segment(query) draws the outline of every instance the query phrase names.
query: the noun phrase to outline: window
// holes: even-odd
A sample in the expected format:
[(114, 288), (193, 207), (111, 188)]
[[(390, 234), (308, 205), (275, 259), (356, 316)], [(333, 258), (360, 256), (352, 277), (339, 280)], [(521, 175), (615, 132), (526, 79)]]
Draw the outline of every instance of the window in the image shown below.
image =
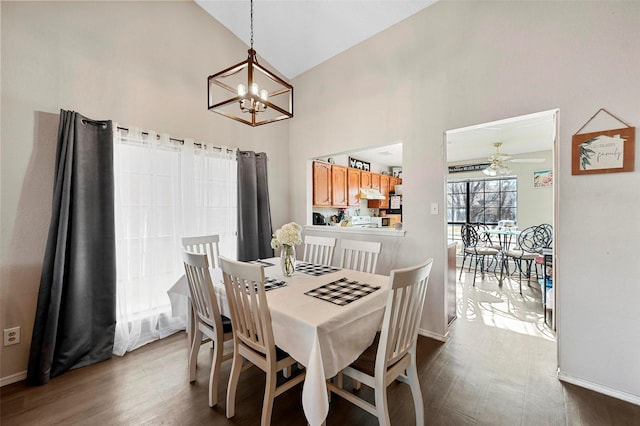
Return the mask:
[(463, 223), (481, 223), (489, 225), (497, 225), (500, 220), (512, 220), (517, 223), (517, 178), (511, 177), (509, 178), (481, 179), (476, 180), (454, 181), (447, 183), (447, 201), (448, 235), (449, 240), (460, 240), (460, 228)]

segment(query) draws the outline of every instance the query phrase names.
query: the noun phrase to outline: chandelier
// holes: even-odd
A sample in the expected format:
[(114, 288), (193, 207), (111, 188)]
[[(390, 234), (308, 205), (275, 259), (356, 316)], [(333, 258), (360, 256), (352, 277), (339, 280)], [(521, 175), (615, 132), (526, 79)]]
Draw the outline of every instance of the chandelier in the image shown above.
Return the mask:
[(208, 77), (208, 106), (209, 110), (253, 127), (286, 119), (293, 117), (293, 86), (289, 84), (272, 72), (261, 66), (258, 62), (256, 52), (253, 48), (253, 0), (251, 0), (251, 36), (250, 47), (247, 60), (237, 64)]

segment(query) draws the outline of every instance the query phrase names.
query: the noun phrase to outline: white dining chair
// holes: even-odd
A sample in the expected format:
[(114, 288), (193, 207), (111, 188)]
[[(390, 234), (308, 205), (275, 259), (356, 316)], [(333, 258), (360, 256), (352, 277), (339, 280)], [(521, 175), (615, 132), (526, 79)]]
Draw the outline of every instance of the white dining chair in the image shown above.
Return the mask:
[(232, 320), (234, 341), (233, 361), (228, 384), (226, 415), (228, 419), (235, 416), (235, 397), (241, 371), (253, 365), (266, 372), (266, 381), (261, 420), (261, 425), (266, 426), (270, 424), (274, 398), (303, 381), (305, 377), (304, 371), (277, 386), (276, 381), (277, 373), (298, 362), (285, 352), (276, 347), (272, 329), (271, 318), (264, 286), (264, 266), (231, 260), (220, 256), (220, 261), (223, 274), (225, 288)]
[(375, 273), (379, 255), (381, 251), (381, 242), (373, 242), (349, 240), (341, 239), (341, 251), (340, 268), (344, 268), (354, 270), (371, 273)]
[(309, 263), (324, 265), (331, 265), (333, 258), (336, 242), (336, 238), (332, 237), (305, 236), (304, 245), (303, 261)]
[(187, 251), (195, 253), (207, 254), (209, 265), (214, 268), (219, 268), (219, 261), (218, 259), (220, 255), (219, 246), (219, 234), (210, 235), (186, 237), (181, 238), (182, 247)]
[(194, 314), (194, 331), (190, 343), (190, 348), (188, 364), (189, 374), (189, 382), (196, 381), (196, 368), (199, 349), (202, 343), (203, 335), (209, 337), (213, 343), (213, 356), (209, 381), (209, 406), (212, 407), (217, 404), (217, 394), (220, 366), (223, 361), (232, 358), (233, 352), (224, 353), (224, 342), (232, 339), (233, 335), (231, 322), (229, 318), (223, 317), (220, 312), (210, 274), (209, 265), (206, 254), (192, 253), (183, 250), (183, 260), (189, 288), (189, 293)]
[[(417, 266), (390, 271), (390, 289), (385, 310), (381, 331), (377, 335), (372, 345), (352, 364), (341, 372), (336, 383), (327, 382), (328, 389), (377, 417), (380, 425), (385, 426), (390, 425), (390, 420), (387, 401), (387, 387), (400, 377), (409, 384), (414, 402), (416, 425), (422, 426), (424, 422), (423, 400), (417, 373), (416, 352), (418, 330), (425, 300), (429, 276), (434, 259), (430, 259)], [(342, 385), (342, 375), (346, 375), (374, 389), (375, 405), (347, 390)]]
[[(219, 261), (218, 259), (220, 254), (219, 247), (219, 235), (214, 234), (210, 235), (183, 237), (181, 239), (182, 250), (194, 253), (206, 254), (208, 259), (208, 264), (213, 268), (219, 268)], [(193, 344), (194, 316), (195, 314), (192, 310), (191, 314), (187, 318), (187, 325), (186, 329), (189, 347)]]

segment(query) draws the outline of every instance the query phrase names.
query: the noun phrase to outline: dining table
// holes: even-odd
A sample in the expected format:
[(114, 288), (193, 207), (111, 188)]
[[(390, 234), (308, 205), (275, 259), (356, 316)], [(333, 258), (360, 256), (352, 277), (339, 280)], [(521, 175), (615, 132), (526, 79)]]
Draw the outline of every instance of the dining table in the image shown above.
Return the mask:
[[(291, 355), (297, 362), (305, 367), (306, 373), (302, 391), (302, 406), (307, 421), (311, 426), (321, 425), (328, 415), (329, 403), (326, 381), (356, 360), (362, 352), (371, 345), (381, 326), (389, 290), (389, 277), (385, 276), (330, 266), (308, 264), (297, 260), (295, 272), (289, 278), (283, 275), (279, 257), (253, 261), (264, 265), (266, 294), (272, 321), (274, 339), (277, 346)], [(328, 284), (353, 283), (359, 286), (363, 284), (367, 291), (354, 290), (353, 295), (332, 300), (323, 291)], [(211, 268), (210, 272), (221, 313), (226, 316), (230, 316), (220, 268)], [(179, 300), (175, 297), (181, 294), (188, 298), (188, 290), (185, 277), (183, 282), (178, 281), (169, 293), (174, 301)]]
[[(502, 286), (505, 277), (510, 274), (508, 263), (508, 258), (507, 253), (513, 243), (513, 237), (517, 237), (521, 232), (515, 228), (494, 228), (481, 229), (477, 232), (491, 236), (494, 235), (498, 237), (500, 246), (501, 247), (496, 257), (497, 261), (497, 265), (494, 269), (494, 274), (498, 282), (499, 286)], [(499, 271), (497, 270), (499, 265)]]

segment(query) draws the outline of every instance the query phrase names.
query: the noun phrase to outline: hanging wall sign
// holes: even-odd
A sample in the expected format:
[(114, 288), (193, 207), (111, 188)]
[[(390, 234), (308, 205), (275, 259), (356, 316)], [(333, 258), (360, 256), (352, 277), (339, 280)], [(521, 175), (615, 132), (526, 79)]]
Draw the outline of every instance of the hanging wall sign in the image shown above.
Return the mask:
[[(628, 126), (624, 128), (579, 134), (574, 134), (572, 138), (572, 175), (604, 173), (625, 172), (634, 171), (635, 149), (635, 127)], [(606, 112), (626, 125), (626, 124), (605, 110), (601, 108), (578, 132), (588, 124), (596, 115), (602, 111)]]
[(366, 171), (370, 171), (370, 163), (355, 159), (356, 158), (349, 157), (349, 167), (358, 169)]
[(459, 165), (449, 166), (448, 169), (449, 173), (456, 173), (463, 172), (476, 171), (483, 170), (490, 166), (490, 163), (481, 163), (479, 164)]

